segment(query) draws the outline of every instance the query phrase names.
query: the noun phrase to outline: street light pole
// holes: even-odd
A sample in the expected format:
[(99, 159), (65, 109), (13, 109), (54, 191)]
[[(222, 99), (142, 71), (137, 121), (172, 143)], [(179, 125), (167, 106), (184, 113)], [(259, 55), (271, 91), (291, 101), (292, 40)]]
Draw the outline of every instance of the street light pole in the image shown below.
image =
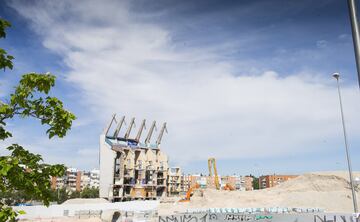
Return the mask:
[(358, 208), (357, 203), (355, 190), (354, 186), (354, 182), (352, 173), (351, 162), (349, 152), (347, 137), (346, 129), (345, 124), (343, 109), (341, 94), (340, 90), (340, 86), (339, 82), (340, 74), (338, 73), (334, 73), (333, 76), (336, 79), (337, 83), (338, 92), (340, 107), (341, 115), (343, 130), (344, 139), (346, 154), (348, 166), (349, 175), (350, 179), (350, 183), (352, 194), (353, 205), (354, 209), (354, 213), (358, 213)]
[(352, 32), (352, 38), (353, 40), (355, 57), (357, 70), (358, 76), (358, 80), (359, 86), (360, 88), (360, 34), (358, 21), (357, 14), (357, 9), (355, 0), (348, 0), (348, 4), (350, 20)]

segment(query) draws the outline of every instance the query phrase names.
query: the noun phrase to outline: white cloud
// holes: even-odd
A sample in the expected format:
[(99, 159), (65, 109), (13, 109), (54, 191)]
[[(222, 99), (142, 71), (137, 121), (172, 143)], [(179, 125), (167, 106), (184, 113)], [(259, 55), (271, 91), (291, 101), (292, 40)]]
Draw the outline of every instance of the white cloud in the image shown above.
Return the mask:
[(318, 40), (316, 43), (316, 47), (321, 49), (322, 48), (326, 48), (328, 44), (328, 41), (324, 40)]
[[(33, 26), (44, 39), (44, 46), (60, 54), (70, 69), (66, 77), (69, 82), (79, 87), (82, 92), (81, 98), (86, 100), (95, 118), (106, 122), (114, 112), (141, 119), (146, 117), (149, 125), (151, 120), (168, 121), (169, 134), (165, 136), (163, 147), (173, 161), (184, 163), (189, 160), (204, 159), (213, 156), (220, 158), (239, 158), (277, 156), (311, 152), (315, 150), (324, 150), (339, 144), (341, 137), (338, 101), (335, 87), (332, 81), (314, 76), (309, 82), (309, 74), (300, 74), (283, 77), (271, 70), (258, 75), (247, 75), (235, 76), (234, 73), (243, 72), (237, 68), (241, 62), (230, 62), (222, 60), (215, 47), (203, 48), (183, 48), (174, 42), (172, 34), (160, 25), (140, 20), (129, 9), (127, 3), (87, 1), (80, 4), (71, 1), (59, 5), (53, 2), (44, 2), (26, 6), (15, 2), (11, 5), (22, 15), (32, 21)], [(360, 132), (358, 114), (360, 110), (357, 86), (344, 85), (345, 108), (350, 132), (355, 134)], [(83, 154), (88, 152), (78, 151)]]

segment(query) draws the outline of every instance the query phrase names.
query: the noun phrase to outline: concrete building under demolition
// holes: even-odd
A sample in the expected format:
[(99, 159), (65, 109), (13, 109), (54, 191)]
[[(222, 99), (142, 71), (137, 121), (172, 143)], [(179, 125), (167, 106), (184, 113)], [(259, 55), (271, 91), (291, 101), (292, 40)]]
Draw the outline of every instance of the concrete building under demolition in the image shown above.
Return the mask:
[(131, 138), (131, 132), (135, 124), (135, 118), (132, 118), (123, 137), (119, 134), (125, 122), (125, 116), (117, 122), (115, 114), (108, 126), (100, 136), (100, 196), (114, 202), (138, 199), (156, 199), (165, 196), (167, 191), (167, 186), (166, 182), (168, 170), (168, 158), (166, 154), (159, 149), (164, 132), (167, 131), (166, 123), (163, 124), (155, 143), (151, 143), (152, 134), (156, 128), (156, 122), (154, 121), (149, 129), (145, 140), (141, 142), (142, 133), (145, 128), (146, 120), (142, 121), (135, 138)]

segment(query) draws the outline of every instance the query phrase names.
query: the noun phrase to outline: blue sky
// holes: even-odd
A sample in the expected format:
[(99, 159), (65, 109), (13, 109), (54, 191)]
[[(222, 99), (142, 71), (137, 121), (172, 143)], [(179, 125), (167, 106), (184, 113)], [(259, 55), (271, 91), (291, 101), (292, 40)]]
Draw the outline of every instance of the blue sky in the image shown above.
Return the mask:
[(113, 113), (137, 118), (137, 125), (144, 117), (149, 121), (168, 122), (169, 134), (164, 136), (162, 148), (169, 156), (171, 166), (180, 165), (185, 172), (206, 173), (208, 157), (217, 157), (220, 174), (238, 174), (296, 173), (324, 170), (346, 170), (338, 103), (335, 84), (330, 75), (336, 71), (341, 72), (344, 104), (354, 168), (360, 171), (359, 152), (359, 96), (350, 27), (346, 2), (340, 1), (138, 1), (63, 1), (59, 2), (41, 1), (6, 1), (0, 7), (0, 16), (13, 23), (6, 40), (1, 40), (0, 46), (16, 57), (14, 70), (4, 72), (1, 76), (0, 97), (5, 99), (22, 74), (28, 72), (51, 72), (57, 75), (57, 84), (53, 91), (78, 118), (67, 138), (48, 140), (44, 134), (45, 129), (33, 120), (15, 119), (8, 124), (15, 136), (5, 144), (15, 141), (44, 156), (45, 161), (86, 169), (98, 167), (98, 151), (99, 135)]

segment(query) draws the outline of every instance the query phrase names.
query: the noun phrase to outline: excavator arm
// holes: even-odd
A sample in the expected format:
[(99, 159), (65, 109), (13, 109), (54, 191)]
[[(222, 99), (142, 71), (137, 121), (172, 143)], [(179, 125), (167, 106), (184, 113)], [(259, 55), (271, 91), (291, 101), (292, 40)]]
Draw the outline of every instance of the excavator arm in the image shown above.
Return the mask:
[(217, 171), (216, 162), (215, 158), (209, 158), (208, 160), (209, 176), (211, 177), (213, 176), (212, 173), (212, 168), (214, 172), (214, 179), (216, 189), (218, 190), (220, 189), (220, 185)]
[(200, 186), (197, 182), (194, 186), (189, 188), (184, 199), (182, 199), (178, 202), (186, 202), (190, 201), (191, 196), (194, 190), (198, 189)]

